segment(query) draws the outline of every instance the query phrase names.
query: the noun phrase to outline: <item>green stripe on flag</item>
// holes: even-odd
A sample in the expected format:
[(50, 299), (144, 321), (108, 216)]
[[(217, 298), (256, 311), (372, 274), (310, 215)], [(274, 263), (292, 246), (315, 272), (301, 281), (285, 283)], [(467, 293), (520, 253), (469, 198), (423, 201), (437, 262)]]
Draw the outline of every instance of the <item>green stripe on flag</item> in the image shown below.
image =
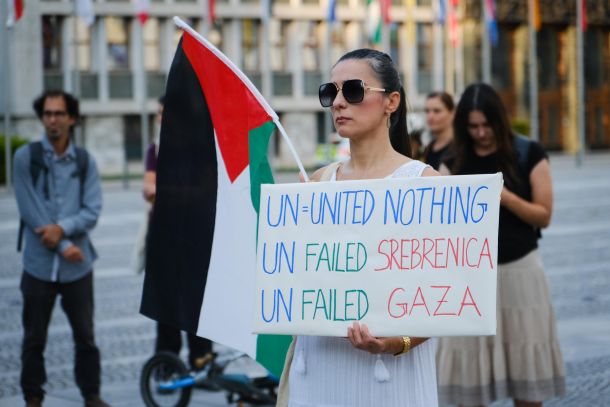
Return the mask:
[[(268, 145), (272, 134), (275, 129), (274, 123), (270, 121), (259, 127), (249, 131), (249, 150), (250, 170), (251, 198), (253, 206), (258, 214), (260, 206), (260, 198), (261, 184), (268, 183), (274, 183), (274, 180), (267, 156), (268, 152)], [(256, 360), (272, 373), (279, 377), (282, 372), (286, 353), (291, 342), (293, 336), (279, 335), (258, 335), (257, 339), (256, 354)]]
[(256, 361), (258, 362), (279, 378), (281, 375), (283, 368), (286, 354), (292, 340), (292, 336), (286, 335), (270, 335), (262, 334), (257, 336)]
[(273, 184), (274, 180), (267, 156), (269, 140), (275, 128), (274, 122), (269, 121), (257, 128), (250, 130), (248, 135), (249, 149), (250, 185), (251, 200), (255, 210), (258, 215), (260, 204), (260, 198), (261, 184)]

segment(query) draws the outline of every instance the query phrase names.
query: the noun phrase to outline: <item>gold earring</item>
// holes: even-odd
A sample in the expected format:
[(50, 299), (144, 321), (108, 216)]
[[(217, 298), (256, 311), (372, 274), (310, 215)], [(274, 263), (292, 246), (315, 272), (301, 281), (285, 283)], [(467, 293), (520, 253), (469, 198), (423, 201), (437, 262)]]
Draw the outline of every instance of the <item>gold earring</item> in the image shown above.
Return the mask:
[(387, 118), (387, 122), (386, 122), (388, 130), (390, 127), (391, 129), (391, 115), (388, 115)]

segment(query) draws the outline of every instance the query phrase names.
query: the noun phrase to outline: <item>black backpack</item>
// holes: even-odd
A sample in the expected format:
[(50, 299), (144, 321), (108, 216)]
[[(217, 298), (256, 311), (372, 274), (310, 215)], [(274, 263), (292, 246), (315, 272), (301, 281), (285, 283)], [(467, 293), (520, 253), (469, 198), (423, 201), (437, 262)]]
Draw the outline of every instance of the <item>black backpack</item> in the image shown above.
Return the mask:
[[(30, 174), (32, 179), (32, 183), (35, 185), (41, 172), (43, 172), (43, 189), (45, 200), (49, 200), (48, 177), (48, 168), (44, 160), (44, 152), (42, 142), (39, 141), (28, 144), (30, 155)], [(86, 179), (89, 161), (89, 157), (87, 151), (83, 148), (75, 147), (77, 169), (72, 175), (73, 177), (78, 176), (80, 183), (80, 200), (82, 205), (84, 185)], [(17, 251), (20, 252), (22, 248), (23, 232), (25, 224), (22, 218), (20, 220), (17, 243)]]
[[(514, 134), (513, 148), (516, 154), (517, 161), (519, 170), (522, 174), (528, 174), (528, 169), (527, 167), (530, 148), (533, 143), (534, 142), (525, 136), (518, 134)], [(535, 231), (538, 238), (542, 238), (541, 228), (537, 227), (533, 227)]]
[(518, 167), (521, 173), (527, 174), (527, 167), (528, 161), (529, 151), (532, 141), (528, 138), (522, 135), (514, 133), (513, 148), (515, 152), (517, 157)]

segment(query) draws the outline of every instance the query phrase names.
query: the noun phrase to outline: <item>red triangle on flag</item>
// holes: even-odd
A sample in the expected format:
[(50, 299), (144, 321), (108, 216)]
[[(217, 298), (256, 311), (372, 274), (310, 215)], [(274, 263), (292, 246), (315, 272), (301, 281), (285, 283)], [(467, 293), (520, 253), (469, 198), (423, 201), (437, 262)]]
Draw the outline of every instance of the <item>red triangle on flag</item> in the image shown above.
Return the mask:
[(258, 127), (272, 119), (264, 108), (237, 74), (222, 60), (185, 30), (182, 47), (197, 76), (207, 103), (216, 135), (217, 142), (231, 183), (242, 173), (249, 163), (248, 136), (249, 131)]

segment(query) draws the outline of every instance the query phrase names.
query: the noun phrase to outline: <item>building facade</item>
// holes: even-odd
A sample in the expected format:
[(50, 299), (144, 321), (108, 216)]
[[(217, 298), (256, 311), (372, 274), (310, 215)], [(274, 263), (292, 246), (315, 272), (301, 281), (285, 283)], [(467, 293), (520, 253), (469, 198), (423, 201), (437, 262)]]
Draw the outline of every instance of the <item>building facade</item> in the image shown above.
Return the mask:
[[(366, 0), (337, 0), (336, 21), (328, 24), (328, 0), (275, 0), (270, 7), (260, 0), (216, 0), (216, 22), (210, 24), (205, 17), (208, 0), (152, 0), (147, 21), (142, 26), (134, 14), (134, 3), (124, 0), (94, 0), (95, 21), (89, 26), (74, 16), (74, 0), (33, 0), (26, 2), (25, 14), (10, 32), (2, 30), (3, 55), (7, 55), (9, 63), (0, 65), (2, 89), (11, 89), (8, 104), (14, 134), (34, 139), (41, 133), (41, 128), (31, 109), (31, 102), (43, 89), (62, 88), (78, 94), (82, 102), (83, 123), (76, 137), (95, 155), (103, 174), (121, 174), (127, 169), (140, 172), (143, 147), (149, 142), (143, 139), (142, 117), (147, 123), (151, 137), (158, 131), (153, 121), (157, 97), (163, 93), (166, 77), (181, 33), (174, 25), (172, 17), (177, 14), (217, 46), (247, 74), (277, 112), (305, 165), (314, 165), (320, 160), (316, 155), (317, 146), (327, 141), (331, 131), (329, 122), (317, 99), (317, 88), (328, 76), (330, 64), (346, 51), (361, 47), (374, 46), (388, 51), (400, 68), (413, 114), (412, 126), (422, 125), (421, 112), (426, 93), (445, 89), (457, 97), (467, 84), (482, 80), (482, 45), (485, 33), (481, 7), (485, 0), (460, 0), (455, 10), (456, 26), (449, 28), (447, 10), (443, 11), (438, 0), (392, 0), (390, 12), (392, 24), (384, 28), (382, 43), (372, 45), (367, 29), (369, 13)], [(542, 25), (537, 34), (540, 127), (539, 138), (547, 148), (572, 152), (578, 149), (577, 117), (576, 0), (540, 0)], [(527, 0), (497, 0), (498, 42), (491, 49), (491, 82), (500, 91), (513, 120), (529, 121)], [(606, 0), (587, 0), (588, 29), (585, 34), (586, 142), (588, 149), (610, 147), (610, 3)], [(294, 167), (295, 163), (280, 139), (276, 137), (271, 148), (276, 166)], [(2, 91), (0, 106), (6, 106), (7, 92)]]

